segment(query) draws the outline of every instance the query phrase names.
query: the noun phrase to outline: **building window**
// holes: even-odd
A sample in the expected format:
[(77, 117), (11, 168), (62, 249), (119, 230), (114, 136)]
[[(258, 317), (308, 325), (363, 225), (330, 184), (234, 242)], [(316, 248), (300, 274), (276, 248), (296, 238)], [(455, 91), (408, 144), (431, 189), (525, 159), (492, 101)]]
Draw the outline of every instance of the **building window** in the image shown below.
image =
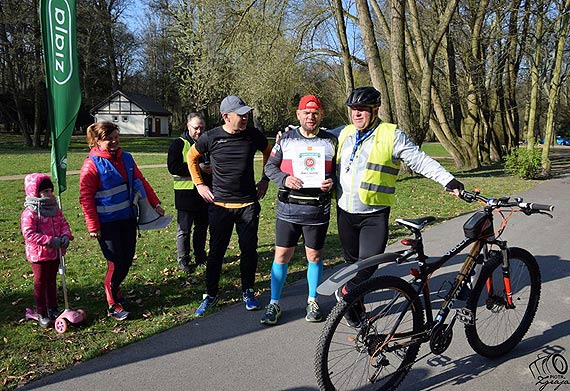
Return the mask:
[(113, 122), (118, 122), (118, 116), (113, 116)]
[(128, 122), (128, 116), (122, 116), (122, 122)]

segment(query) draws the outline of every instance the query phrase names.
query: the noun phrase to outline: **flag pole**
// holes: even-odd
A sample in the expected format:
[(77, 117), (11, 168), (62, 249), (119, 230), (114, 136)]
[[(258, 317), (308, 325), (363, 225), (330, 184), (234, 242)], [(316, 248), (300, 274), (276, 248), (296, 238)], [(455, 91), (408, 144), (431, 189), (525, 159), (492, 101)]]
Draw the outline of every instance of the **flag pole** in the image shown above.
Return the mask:
[[(66, 175), (67, 169), (67, 154), (81, 102), (81, 94), (78, 68), (76, 36), (76, 0), (40, 0), (39, 9), (45, 71), (48, 108), (48, 121), (52, 144), (51, 155), (51, 173), (54, 184), (57, 188), (58, 204), (63, 211), (61, 194), (67, 189)], [(60, 262), (59, 271), (62, 277), (62, 286), (64, 294), (65, 309), (69, 310), (69, 306), (65, 281), (65, 259), (60, 248), (59, 253)]]

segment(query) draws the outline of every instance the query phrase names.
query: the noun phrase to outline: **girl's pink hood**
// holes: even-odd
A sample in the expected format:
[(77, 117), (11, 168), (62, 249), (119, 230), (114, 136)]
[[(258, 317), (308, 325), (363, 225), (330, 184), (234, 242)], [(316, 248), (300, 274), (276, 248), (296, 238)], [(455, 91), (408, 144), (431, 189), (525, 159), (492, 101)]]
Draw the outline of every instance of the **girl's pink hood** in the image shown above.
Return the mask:
[(40, 195), (38, 189), (41, 182), (45, 179), (51, 179), (48, 175), (40, 173), (27, 174), (24, 180), (24, 187), (26, 195), (30, 197), (40, 198)]

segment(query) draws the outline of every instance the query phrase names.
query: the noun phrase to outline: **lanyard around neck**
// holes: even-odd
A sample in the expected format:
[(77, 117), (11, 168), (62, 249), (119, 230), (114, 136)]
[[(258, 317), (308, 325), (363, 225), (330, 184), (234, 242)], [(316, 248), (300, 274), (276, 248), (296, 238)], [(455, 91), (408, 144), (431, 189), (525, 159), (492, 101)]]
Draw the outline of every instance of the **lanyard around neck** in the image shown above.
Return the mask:
[(355, 137), (356, 137), (355, 143), (354, 145), (346, 168), (346, 172), (349, 172), (352, 163), (355, 157), (357, 151), (360, 146), (374, 131), (376, 127), (372, 127), (372, 128), (363, 134), (362, 134), (357, 130)]

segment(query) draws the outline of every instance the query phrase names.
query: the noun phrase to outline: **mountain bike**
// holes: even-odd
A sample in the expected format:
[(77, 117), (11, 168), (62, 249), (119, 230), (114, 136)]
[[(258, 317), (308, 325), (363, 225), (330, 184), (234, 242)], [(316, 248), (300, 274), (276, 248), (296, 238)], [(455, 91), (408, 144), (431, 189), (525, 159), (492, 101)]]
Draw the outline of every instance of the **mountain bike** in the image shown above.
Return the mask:
[[(430, 216), (417, 219), (396, 219), (397, 223), (409, 229), (414, 236), (401, 241), (405, 249), (372, 257), (347, 266), (335, 273), (318, 287), (318, 294), (329, 295), (336, 293), (361, 270), (391, 262), (401, 264), (413, 260), (417, 262), (417, 268), (412, 268), (408, 279), (385, 275), (372, 278), (356, 286), (336, 304), (327, 318), (316, 349), (315, 366), (317, 381), (321, 390), (343, 390), (348, 389), (393, 390), (402, 382), (414, 363), (432, 353), (438, 355), (444, 353), (452, 341), (454, 323), (458, 321), (464, 324), (467, 341), (474, 351), (485, 357), (499, 357), (510, 351), (520, 342), (532, 323), (539, 303), (541, 288), (541, 273), (535, 257), (526, 250), (516, 247), (508, 247), (506, 242), (499, 239), (513, 213), (521, 212), (526, 215), (545, 214), (551, 217), (554, 206), (523, 202), (522, 198), (486, 198), (477, 190), (473, 192), (462, 191), (459, 197), (468, 202), (480, 202), (485, 205), (482, 210), (474, 212), (463, 225), (465, 238), (436, 260), (427, 257), (424, 252), (422, 229), (436, 219)], [(432, 274), (469, 246), (471, 247), (452, 283), (448, 281), (442, 294), (431, 292), (429, 283)], [(420, 345), (429, 342), (430, 352), (417, 360)], [(432, 296), (440, 296), (442, 304), (432, 310)], [(465, 305), (453, 311), (456, 300), (465, 301)], [(500, 226), (495, 232), (494, 221), (496, 216), (500, 216)]]

